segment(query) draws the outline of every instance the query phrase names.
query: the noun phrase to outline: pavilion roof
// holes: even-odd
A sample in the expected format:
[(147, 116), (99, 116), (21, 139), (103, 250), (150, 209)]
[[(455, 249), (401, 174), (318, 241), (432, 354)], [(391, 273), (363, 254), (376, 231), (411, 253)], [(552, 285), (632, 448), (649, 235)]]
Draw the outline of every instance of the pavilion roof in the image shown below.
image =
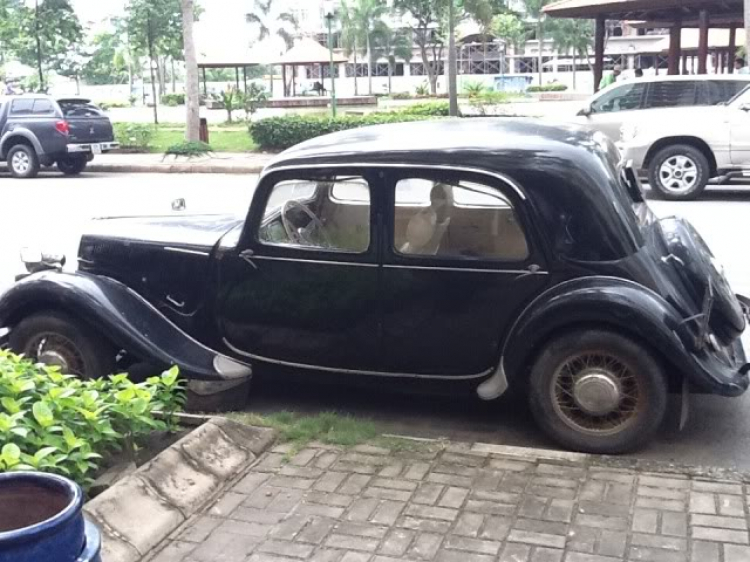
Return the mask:
[[(294, 44), (292, 48), (271, 64), (290, 65), (318, 64), (330, 62), (330, 55), (329, 50), (316, 41), (310, 38), (302, 38)], [(334, 52), (333, 59), (335, 63), (347, 62), (348, 59), (344, 56)]]

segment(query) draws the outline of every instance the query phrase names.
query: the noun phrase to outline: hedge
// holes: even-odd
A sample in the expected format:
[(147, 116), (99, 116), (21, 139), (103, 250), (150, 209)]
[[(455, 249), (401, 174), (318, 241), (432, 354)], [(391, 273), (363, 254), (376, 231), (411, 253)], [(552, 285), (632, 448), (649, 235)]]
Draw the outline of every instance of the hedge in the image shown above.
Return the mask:
[(565, 91), (569, 88), (564, 84), (555, 83), (551, 83), (542, 86), (534, 85), (528, 87), (526, 91), (530, 93), (549, 92), (558, 92)]
[(342, 116), (332, 119), (327, 117), (294, 115), (268, 118), (251, 123), (249, 127), (250, 134), (262, 150), (276, 150), (285, 149), (310, 139), (323, 135), (339, 131), (372, 125), (425, 120), (426, 116), (422, 114), (416, 115), (412, 114), (408, 112), (378, 113), (361, 116)]

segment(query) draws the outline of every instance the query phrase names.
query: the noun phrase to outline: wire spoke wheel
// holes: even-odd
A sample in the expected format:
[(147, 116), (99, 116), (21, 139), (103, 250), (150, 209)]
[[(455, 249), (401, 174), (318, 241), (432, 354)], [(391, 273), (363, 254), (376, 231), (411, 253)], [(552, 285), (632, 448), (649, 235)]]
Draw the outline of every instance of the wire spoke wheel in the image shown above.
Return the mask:
[(69, 338), (57, 333), (40, 333), (30, 340), (23, 351), (24, 355), (34, 361), (48, 365), (59, 367), (63, 373), (84, 377), (86, 372), (86, 366), (84, 357), (81, 351)]
[(561, 363), (551, 378), (551, 394), (554, 410), (563, 422), (576, 431), (591, 435), (605, 436), (618, 433), (633, 423), (643, 407), (645, 391), (631, 366), (619, 358), (602, 351), (583, 351), (570, 356)]

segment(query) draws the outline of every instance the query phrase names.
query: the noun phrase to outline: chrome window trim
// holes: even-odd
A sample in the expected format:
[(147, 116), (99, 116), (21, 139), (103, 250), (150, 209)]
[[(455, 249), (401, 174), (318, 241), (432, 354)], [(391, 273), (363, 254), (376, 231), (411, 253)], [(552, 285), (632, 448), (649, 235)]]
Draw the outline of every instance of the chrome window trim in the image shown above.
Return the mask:
[(435, 375), (408, 373), (396, 373), (380, 371), (360, 370), (348, 369), (306, 364), (273, 359), (258, 355), (245, 352), (235, 347), (224, 337), (222, 339), (225, 345), (235, 353), (247, 358), (268, 363), (289, 367), (311, 370), (317, 370), (345, 374), (351, 374), (369, 376), (376, 376), (394, 378), (433, 379), (434, 380), (472, 380), (486, 377), (495, 372), (496, 368), (489, 369), (478, 374), (468, 375)]
[(532, 271), (528, 269), (510, 270), (506, 269), (478, 268), (452, 267), (442, 266), (427, 266), (407, 265), (387, 264), (382, 267), (390, 269), (405, 269), (424, 270), (449, 271), (483, 273), (513, 274), (524, 275), (547, 275), (550, 273), (546, 271)]
[(197, 255), (206, 257), (210, 255), (210, 252), (201, 251), (184, 248), (180, 248), (176, 247), (167, 246), (162, 249), (169, 252), (189, 254), (193, 255)]
[(264, 169), (259, 179), (259, 183), (268, 175), (277, 172), (298, 170), (302, 171), (312, 169), (335, 168), (384, 168), (407, 169), (423, 168), (430, 170), (436, 170), (453, 171), (467, 173), (472, 173), (492, 177), (501, 181), (510, 186), (523, 201), (527, 199), (520, 185), (513, 178), (501, 173), (477, 168), (445, 165), (425, 164), (372, 163), (371, 163), (331, 163), (327, 164), (304, 164), (273, 167)]
[(290, 258), (277, 256), (253, 255), (251, 259), (254, 260), (262, 260), (279, 261), (292, 262), (307, 263), (342, 266), (355, 266), (360, 267), (375, 268), (379, 267), (379, 264), (375, 263), (341, 261), (323, 260), (299, 258)]

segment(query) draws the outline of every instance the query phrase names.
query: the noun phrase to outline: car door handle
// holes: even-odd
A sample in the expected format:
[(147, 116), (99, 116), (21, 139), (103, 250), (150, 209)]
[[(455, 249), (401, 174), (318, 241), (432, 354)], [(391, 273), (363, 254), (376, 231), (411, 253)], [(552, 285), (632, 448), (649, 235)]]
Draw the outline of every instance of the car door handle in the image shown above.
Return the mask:
[(541, 269), (540, 265), (534, 264), (530, 264), (524, 273), (522, 273), (513, 280), (516, 281), (520, 280), (529, 276), (537, 274)]
[(256, 270), (259, 269), (255, 263), (252, 259), (254, 257), (254, 253), (251, 249), (247, 249), (240, 252), (239, 257), (244, 261), (250, 265)]

